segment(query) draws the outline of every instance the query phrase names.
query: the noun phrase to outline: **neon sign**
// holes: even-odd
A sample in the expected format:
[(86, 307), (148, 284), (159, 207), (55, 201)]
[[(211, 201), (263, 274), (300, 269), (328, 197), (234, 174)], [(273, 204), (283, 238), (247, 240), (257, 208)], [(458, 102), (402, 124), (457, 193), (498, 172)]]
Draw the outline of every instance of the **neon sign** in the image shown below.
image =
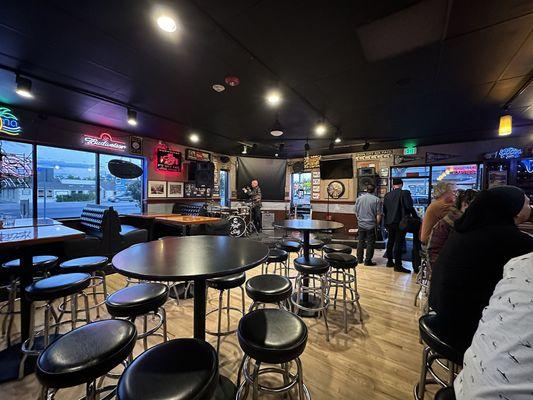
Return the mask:
[(83, 136), (83, 145), (93, 147), (97, 147), (101, 148), (121, 151), (125, 151), (127, 146), (125, 142), (115, 139), (108, 133), (105, 132), (100, 134), (100, 136), (96, 136), (85, 134)]
[(519, 148), (512, 147), (509, 147), (505, 148), (501, 148), (498, 152), (498, 156), (499, 158), (508, 159), (517, 158), (521, 157), (523, 153), (523, 149)]
[(11, 110), (5, 107), (0, 107), (0, 132), (8, 134), (8, 135), (17, 136), (23, 131), (20, 125), (17, 117), (13, 114)]

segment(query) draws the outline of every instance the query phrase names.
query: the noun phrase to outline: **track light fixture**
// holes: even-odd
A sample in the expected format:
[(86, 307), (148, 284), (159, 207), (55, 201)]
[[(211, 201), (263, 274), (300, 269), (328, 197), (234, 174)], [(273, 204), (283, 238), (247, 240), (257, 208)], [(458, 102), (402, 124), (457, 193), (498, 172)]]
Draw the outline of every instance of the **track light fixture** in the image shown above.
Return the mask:
[(243, 146), (242, 154), (247, 154), (247, 147), (248, 146), (244, 145)]
[(258, 146), (255, 142), (252, 146), (252, 150), (256, 150)]
[(308, 140), (304, 146), (305, 154), (306, 157), (309, 157), (310, 146), (308, 142)]
[(137, 126), (138, 123), (137, 118), (137, 112), (131, 109), (127, 109), (127, 121), (129, 125), (133, 126)]
[(335, 136), (334, 142), (337, 143), (335, 144), (341, 143), (342, 140), (339, 132), (337, 132)]
[(279, 148), (279, 152), (281, 153), (284, 149), (284, 143), (280, 143)]
[(33, 95), (31, 90), (32, 84), (31, 80), (20, 76), (21, 75), (17, 75), (16, 78), (16, 93), (22, 97), (27, 98), (33, 98)]
[(273, 136), (278, 137), (284, 134), (283, 129), (283, 128), (277, 117), (276, 120), (272, 126), (270, 130), (270, 134)]
[(367, 141), (365, 141), (364, 145), (362, 147), (363, 150), (366, 151), (369, 149), (370, 145), (371, 144)]
[(334, 141), (330, 141), (329, 148), (330, 151), (333, 151), (334, 149)]

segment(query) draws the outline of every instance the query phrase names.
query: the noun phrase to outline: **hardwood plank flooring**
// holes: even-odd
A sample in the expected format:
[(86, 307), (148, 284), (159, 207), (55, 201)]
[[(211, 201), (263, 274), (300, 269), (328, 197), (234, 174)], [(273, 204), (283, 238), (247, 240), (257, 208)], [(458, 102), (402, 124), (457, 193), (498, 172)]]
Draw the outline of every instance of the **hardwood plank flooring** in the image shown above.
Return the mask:
[[(347, 335), (342, 330), (342, 313), (339, 308), (329, 312), (331, 342), (326, 341), (323, 320), (306, 319), (310, 332), (307, 346), (302, 358), (305, 380), (313, 399), (392, 399), (397, 400), (412, 399), (413, 386), (419, 377), (422, 347), (418, 339), (418, 310), (412, 305), (417, 289), (414, 274), (400, 274), (385, 266), (382, 251), (378, 251), (374, 259), (379, 265), (374, 267), (358, 266), (358, 281), (364, 324), (351, 320)], [(169, 338), (191, 337), (193, 314), (192, 300), (181, 300), (179, 306), (170, 299), (166, 304)], [(29, 400), (38, 398), (39, 385), (34, 375), (29, 375), (24, 380), (0, 385), (0, 399), (5, 400)], [(234, 334), (221, 341), (220, 372), (235, 382), (241, 354), (236, 338)], [(56, 395), (56, 399), (74, 399), (80, 397), (84, 389), (79, 387), (60, 391)], [(116, 274), (108, 277), (108, 286), (110, 293), (124, 286), (124, 278)], [(218, 300), (217, 292), (209, 290), (208, 310), (215, 307)], [(207, 329), (216, 330), (216, 312), (207, 318)], [(232, 305), (240, 306), (240, 291), (235, 289), (232, 293)], [(248, 272), (248, 278), (261, 272), (258, 267)], [(208, 336), (208, 340), (216, 347), (216, 338)], [(158, 343), (161, 338), (151, 338), (150, 344)], [(235, 315), (231, 320), (232, 326), (236, 325), (238, 319)], [(138, 344), (136, 354), (143, 350)], [(246, 307), (251, 303), (247, 297)], [(432, 398), (431, 391), (426, 398)]]

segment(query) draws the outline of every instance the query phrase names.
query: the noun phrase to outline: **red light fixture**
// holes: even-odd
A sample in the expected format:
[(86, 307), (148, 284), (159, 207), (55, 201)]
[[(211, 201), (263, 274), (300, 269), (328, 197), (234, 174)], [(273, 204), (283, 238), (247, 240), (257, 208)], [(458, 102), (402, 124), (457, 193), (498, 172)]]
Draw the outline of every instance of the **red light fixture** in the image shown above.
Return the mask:
[(238, 77), (234, 76), (226, 76), (225, 79), (225, 83), (231, 87), (234, 87), (239, 85), (240, 84), (240, 80)]

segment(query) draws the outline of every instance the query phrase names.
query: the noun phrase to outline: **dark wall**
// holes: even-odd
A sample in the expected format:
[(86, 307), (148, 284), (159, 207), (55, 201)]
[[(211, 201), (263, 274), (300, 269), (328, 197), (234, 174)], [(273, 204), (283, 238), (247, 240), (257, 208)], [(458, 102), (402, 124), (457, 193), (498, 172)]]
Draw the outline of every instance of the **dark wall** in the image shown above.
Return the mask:
[(239, 199), (244, 199), (248, 197), (242, 191), (243, 186), (250, 186), (251, 179), (258, 179), (262, 194), (263, 200), (270, 200), (283, 201), (285, 194), (285, 177), (287, 164), (286, 160), (243, 157), (238, 157), (237, 172), (237, 195)]

